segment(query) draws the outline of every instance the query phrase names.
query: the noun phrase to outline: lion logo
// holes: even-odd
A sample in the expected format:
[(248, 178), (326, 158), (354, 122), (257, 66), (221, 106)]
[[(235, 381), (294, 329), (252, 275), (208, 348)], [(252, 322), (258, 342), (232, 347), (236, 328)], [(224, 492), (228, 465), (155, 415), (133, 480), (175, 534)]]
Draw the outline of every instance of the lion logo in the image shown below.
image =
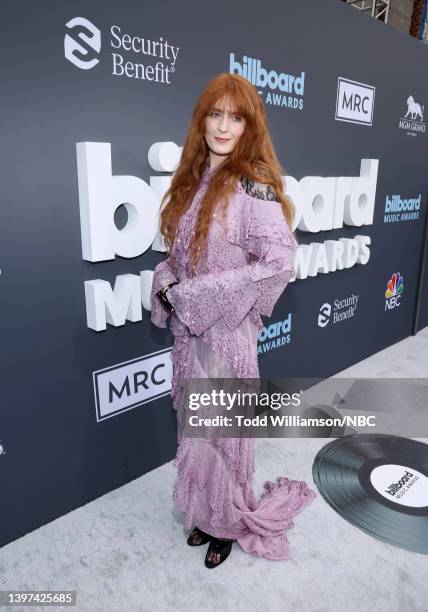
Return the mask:
[(413, 96), (410, 95), (407, 100), (407, 112), (404, 118), (408, 118), (409, 112), (411, 115), (411, 119), (414, 120), (419, 116), (420, 116), (420, 120), (423, 121), (423, 117), (424, 107), (419, 104), (414, 100)]

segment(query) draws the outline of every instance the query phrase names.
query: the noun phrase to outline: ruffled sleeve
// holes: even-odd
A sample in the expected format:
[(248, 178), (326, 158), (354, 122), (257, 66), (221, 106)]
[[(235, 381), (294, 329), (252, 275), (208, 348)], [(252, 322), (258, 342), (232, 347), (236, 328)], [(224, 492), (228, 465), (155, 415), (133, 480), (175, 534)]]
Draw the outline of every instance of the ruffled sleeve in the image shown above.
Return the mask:
[(170, 313), (164, 305), (157, 294), (157, 292), (171, 282), (177, 282), (178, 280), (171, 266), (170, 258), (162, 261), (155, 268), (153, 276), (150, 300), (151, 302), (151, 315), (150, 319), (153, 324), (159, 327), (163, 328), (167, 327), (166, 321)]
[(271, 316), (274, 306), (290, 280), (295, 275), (294, 262), (294, 254), (298, 244), (285, 219), (280, 202), (260, 200), (252, 197), (251, 208), (251, 217), (249, 229), (244, 248), (256, 258), (255, 262), (250, 264), (250, 270), (252, 281), (257, 285), (257, 296), (254, 306), (258, 313), (267, 316)]
[(297, 243), (284, 217), (280, 202), (257, 199), (245, 193), (239, 193), (236, 199), (226, 226), (226, 236), (227, 240), (240, 246), (248, 252), (253, 261), (242, 267), (226, 270), (209, 272), (185, 279), (168, 291), (168, 297), (177, 315), (188, 327), (191, 333), (197, 336), (201, 334), (221, 317), (232, 331), (237, 327), (252, 308), (261, 314), (270, 316), (274, 306), (289, 281), (294, 275), (293, 256)]

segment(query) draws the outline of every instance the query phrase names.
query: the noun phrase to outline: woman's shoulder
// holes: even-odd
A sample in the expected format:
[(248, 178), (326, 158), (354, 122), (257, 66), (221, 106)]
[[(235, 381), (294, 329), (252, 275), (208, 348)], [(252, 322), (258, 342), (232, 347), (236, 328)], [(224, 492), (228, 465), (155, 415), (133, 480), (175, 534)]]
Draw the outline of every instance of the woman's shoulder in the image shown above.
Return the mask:
[(274, 187), (267, 183), (263, 183), (257, 182), (253, 180), (246, 176), (241, 176), (240, 183), (247, 194), (253, 197), (258, 199), (279, 202), (281, 201)]

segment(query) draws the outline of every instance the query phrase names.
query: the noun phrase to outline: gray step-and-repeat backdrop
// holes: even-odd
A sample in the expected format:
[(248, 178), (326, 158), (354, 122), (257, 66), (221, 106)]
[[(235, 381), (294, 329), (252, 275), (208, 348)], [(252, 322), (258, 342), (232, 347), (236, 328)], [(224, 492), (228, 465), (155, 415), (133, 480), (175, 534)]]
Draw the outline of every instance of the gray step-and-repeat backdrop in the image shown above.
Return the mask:
[[(178, 159), (197, 96), (212, 76), (227, 71), (242, 74), (256, 85), (266, 105), (274, 146), (288, 175), (287, 188), (297, 207), (296, 279), (290, 283), (259, 335), (260, 376), (327, 377), (412, 334), (422, 267), (428, 181), (426, 166), (428, 147), (424, 107), (428, 102), (427, 49), (422, 43), (373, 20), (337, 0), (296, 2), (216, 1), (215, 10), (199, 0), (161, 2), (89, 0), (41, 2), (22, 1), (2, 4), (2, 41), (3, 49), (0, 278), (2, 387), (0, 433), (0, 546), (173, 459), (176, 449), (176, 417), (170, 395), (172, 336), (151, 324), (147, 307), (152, 270), (162, 257), (156, 220), (161, 195), (165, 192)], [(421, 289), (420, 328), (428, 324), (427, 284)]]

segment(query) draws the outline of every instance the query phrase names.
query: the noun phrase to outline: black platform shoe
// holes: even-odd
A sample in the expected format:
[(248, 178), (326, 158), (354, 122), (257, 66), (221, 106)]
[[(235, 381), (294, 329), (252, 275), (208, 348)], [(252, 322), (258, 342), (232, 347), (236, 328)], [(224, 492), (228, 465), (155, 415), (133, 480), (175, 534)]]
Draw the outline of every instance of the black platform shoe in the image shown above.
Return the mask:
[[(191, 533), (187, 541), (187, 543), (191, 546), (199, 546), (204, 544), (208, 542), (209, 541), (211, 536), (198, 528), (199, 527), (195, 527)], [(196, 543), (192, 541), (192, 536), (196, 535), (197, 533), (198, 537), (199, 535), (200, 541)]]
[[(205, 566), (208, 568), (213, 568), (217, 567), (226, 560), (230, 553), (232, 548), (233, 542), (236, 540), (232, 539), (222, 540), (217, 538), (211, 537), (210, 544), (208, 548), (205, 560)], [(220, 562), (213, 562), (207, 560), (211, 553), (218, 554), (220, 555)]]

